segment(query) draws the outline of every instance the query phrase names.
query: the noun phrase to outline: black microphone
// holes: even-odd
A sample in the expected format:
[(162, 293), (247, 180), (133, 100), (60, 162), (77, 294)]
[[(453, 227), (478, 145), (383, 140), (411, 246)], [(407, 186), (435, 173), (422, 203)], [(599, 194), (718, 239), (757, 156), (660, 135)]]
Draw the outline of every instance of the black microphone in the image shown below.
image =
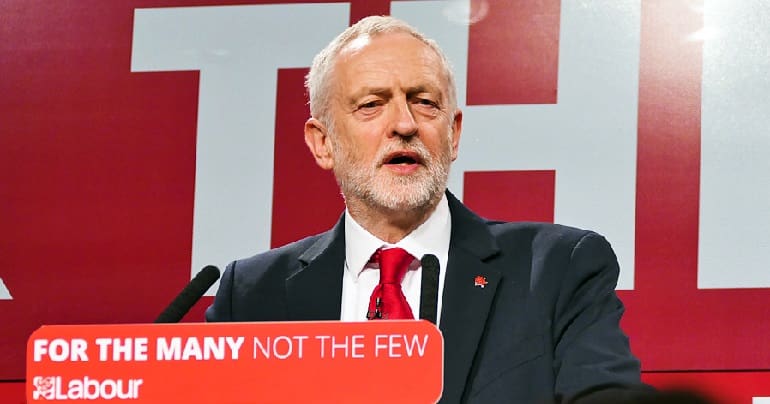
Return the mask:
[(216, 266), (208, 265), (202, 269), (157, 318), (154, 323), (178, 323), (192, 307), (203, 295), (220, 277), (220, 271)]
[(420, 312), (419, 318), (429, 321), (435, 325), (437, 321), (438, 285), (439, 285), (439, 269), (440, 265), (436, 256), (431, 254), (426, 254), (421, 259), (422, 272), (420, 302)]

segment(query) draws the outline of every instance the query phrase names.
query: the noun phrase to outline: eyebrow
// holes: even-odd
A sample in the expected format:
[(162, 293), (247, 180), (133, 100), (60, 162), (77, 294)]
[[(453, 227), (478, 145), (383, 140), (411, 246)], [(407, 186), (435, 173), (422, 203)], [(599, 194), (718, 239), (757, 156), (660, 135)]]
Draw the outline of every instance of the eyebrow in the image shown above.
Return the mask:
[(362, 97), (369, 95), (373, 95), (388, 96), (392, 93), (390, 89), (386, 87), (363, 87), (351, 95), (349, 98), (350, 103), (353, 104), (357, 103)]
[[(392, 95), (391, 89), (387, 87), (363, 87), (348, 98), (351, 105), (357, 103), (359, 99), (367, 95), (375, 95), (387, 97)], [(434, 93), (443, 98), (443, 93), (437, 88), (427, 85), (419, 85), (406, 88), (405, 92), (407, 96), (410, 96), (421, 93)]]

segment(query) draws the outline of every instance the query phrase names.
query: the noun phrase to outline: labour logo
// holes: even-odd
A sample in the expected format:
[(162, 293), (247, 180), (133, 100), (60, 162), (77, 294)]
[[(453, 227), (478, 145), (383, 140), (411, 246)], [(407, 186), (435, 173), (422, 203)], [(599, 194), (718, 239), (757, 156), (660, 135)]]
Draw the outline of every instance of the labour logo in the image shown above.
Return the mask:
[(486, 277), (482, 276), (479, 275), (474, 278), (474, 286), (477, 287), (484, 288), (488, 283)]
[(36, 376), (33, 379), (33, 386), (35, 387), (35, 391), (33, 393), (33, 399), (37, 400), (40, 399), (49, 399), (49, 400), (54, 398), (55, 386), (56, 381), (54, 377), (50, 376), (46, 377)]

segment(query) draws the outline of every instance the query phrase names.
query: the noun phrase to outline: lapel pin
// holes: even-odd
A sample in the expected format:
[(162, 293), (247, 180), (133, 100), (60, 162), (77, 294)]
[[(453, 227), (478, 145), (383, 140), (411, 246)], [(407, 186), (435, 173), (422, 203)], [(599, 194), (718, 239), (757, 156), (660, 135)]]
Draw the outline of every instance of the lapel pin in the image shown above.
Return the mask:
[(485, 287), (487, 284), (488, 283), (486, 277), (482, 276), (479, 275), (474, 278), (474, 286), (482, 288), (486, 288)]

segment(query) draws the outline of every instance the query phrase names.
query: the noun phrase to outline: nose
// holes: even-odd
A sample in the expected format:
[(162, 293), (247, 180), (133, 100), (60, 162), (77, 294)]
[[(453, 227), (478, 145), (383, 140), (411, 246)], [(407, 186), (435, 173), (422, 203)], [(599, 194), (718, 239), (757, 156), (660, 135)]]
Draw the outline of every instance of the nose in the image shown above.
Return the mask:
[(394, 107), (393, 126), (392, 135), (395, 136), (405, 137), (412, 136), (417, 133), (417, 123), (411, 110), (409, 102), (406, 100), (402, 100), (399, 102), (395, 102), (392, 104)]

